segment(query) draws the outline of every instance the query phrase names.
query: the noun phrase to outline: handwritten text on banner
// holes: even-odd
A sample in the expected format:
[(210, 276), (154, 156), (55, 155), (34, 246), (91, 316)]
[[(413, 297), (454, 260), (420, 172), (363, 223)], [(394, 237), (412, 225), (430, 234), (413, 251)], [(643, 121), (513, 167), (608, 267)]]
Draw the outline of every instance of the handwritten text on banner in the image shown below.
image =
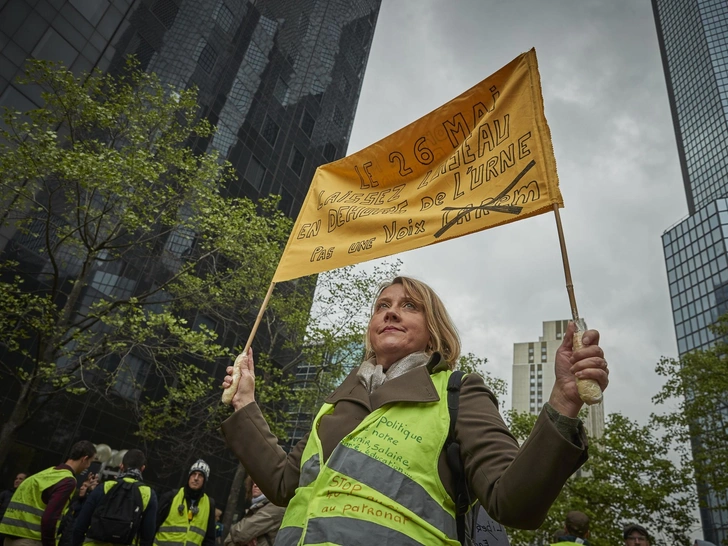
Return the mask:
[(545, 212), (562, 203), (549, 131), (545, 118), (535, 51), (532, 49), (450, 102), (382, 140), (352, 155), (318, 168), (273, 280), (279, 282), (389, 255), (443, 241)]

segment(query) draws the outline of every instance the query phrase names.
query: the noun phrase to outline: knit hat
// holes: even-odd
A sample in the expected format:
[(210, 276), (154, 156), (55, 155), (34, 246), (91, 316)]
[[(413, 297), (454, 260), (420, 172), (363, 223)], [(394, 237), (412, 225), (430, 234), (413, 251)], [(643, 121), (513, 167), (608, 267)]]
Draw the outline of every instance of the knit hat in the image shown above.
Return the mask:
[(198, 459), (191, 467), (189, 471), (188, 476), (195, 472), (199, 472), (203, 474), (206, 482), (209, 478), (210, 474), (210, 468), (208, 464), (202, 459)]

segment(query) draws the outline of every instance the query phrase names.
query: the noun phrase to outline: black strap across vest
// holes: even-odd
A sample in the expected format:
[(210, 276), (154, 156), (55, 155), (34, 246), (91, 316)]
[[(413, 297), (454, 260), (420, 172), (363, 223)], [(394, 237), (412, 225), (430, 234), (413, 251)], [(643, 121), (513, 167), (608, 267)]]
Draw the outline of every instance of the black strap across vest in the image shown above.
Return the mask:
[(465, 545), (465, 515), (471, 504), (471, 498), (460, 453), (460, 445), (455, 438), (455, 427), (457, 419), (459, 404), (460, 389), (464, 372), (456, 369), (450, 376), (447, 388), (447, 401), (450, 419), (449, 433), (444, 447), (447, 463), (452, 473), (455, 497), (457, 534), (460, 543)]

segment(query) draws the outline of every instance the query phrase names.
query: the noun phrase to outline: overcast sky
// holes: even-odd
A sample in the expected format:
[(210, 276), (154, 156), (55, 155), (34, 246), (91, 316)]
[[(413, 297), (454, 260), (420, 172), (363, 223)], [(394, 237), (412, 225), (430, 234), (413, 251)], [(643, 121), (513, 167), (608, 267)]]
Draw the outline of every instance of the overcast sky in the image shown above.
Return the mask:
[[(677, 352), (660, 237), (664, 230), (688, 215), (650, 0), (383, 0), (348, 152), (352, 153), (403, 127), (466, 90), (533, 46), (537, 50), (547, 119), (550, 124), (565, 208), (561, 210), (579, 311), (590, 327), (599, 329), (611, 373), (605, 400), (605, 412), (621, 412), (645, 425), (652, 408), (651, 399), (661, 383), (653, 368), (661, 356), (676, 356)], [(542, 321), (571, 318), (553, 213), (398, 255), (405, 262), (402, 271), (430, 283), (442, 296), (461, 333), (465, 351), (489, 358), (488, 370), (511, 383), (513, 342), (536, 341), (542, 332)]]

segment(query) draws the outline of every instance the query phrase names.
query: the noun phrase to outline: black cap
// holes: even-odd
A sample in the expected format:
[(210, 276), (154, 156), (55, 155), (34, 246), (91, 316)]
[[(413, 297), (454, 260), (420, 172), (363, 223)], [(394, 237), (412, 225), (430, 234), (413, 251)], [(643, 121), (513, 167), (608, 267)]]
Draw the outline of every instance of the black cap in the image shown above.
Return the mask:
[(644, 537), (649, 538), (649, 535), (646, 529), (640, 525), (635, 523), (625, 525), (624, 532), (623, 536), (625, 540), (633, 531), (636, 531), (644, 536)]

